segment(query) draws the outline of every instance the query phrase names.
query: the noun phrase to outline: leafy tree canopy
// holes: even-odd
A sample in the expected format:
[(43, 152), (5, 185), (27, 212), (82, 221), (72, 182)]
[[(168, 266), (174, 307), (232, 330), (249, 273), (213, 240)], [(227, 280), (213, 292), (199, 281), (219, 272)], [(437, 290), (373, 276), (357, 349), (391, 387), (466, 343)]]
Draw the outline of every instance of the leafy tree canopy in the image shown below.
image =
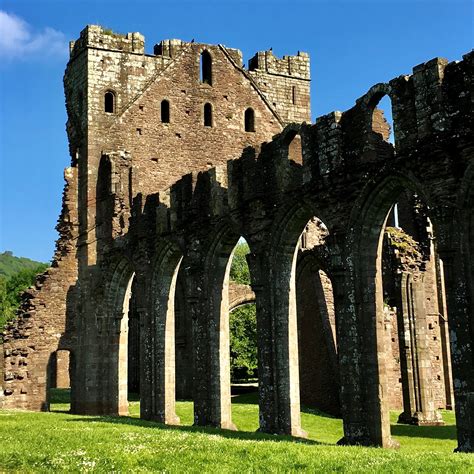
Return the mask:
[(230, 276), (230, 280), (240, 284), (250, 285), (250, 275), (249, 268), (247, 263), (246, 256), (249, 252), (249, 245), (244, 241), (238, 243), (234, 251), (233, 258), (231, 265)]

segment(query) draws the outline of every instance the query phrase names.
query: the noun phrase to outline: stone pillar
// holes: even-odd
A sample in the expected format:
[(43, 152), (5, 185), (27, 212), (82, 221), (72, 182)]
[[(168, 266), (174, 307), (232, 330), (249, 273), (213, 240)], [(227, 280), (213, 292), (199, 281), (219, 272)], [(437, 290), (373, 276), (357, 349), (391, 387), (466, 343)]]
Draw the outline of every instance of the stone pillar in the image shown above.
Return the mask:
[(95, 415), (104, 414), (100, 398), (102, 379), (99, 372), (100, 368), (100, 349), (102, 349), (102, 364), (109, 356), (103, 348), (105, 343), (107, 329), (102, 318), (98, 318), (94, 321), (96, 313), (93, 301), (84, 297), (89, 293), (89, 281), (82, 275), (81, 291), (78, 312), (77, 332), (78, 338), (75, 353), (75, 365), (71, 382), (71, 412), (76, 414)]
[[(387, 347), (384, 324), (382, 274), (377, 271), (377, 254), (381, 255), (381, 239), (378, 251), (372, 255), (360, 256), (346, 259), (347, 268), (343, 275), (343, 285), (339, 274), (333, 281), (335, 300), (341, 385), (341, 406), (344, 423), (344, 437), (338, 444), (357, 444), (390, 448), (398, 448), (400, 444), (391, 438), (390, 427), (390, 415), (387, 391), (388, 384), (387, 359), (391, 354)], [(359, 260), (357, 271), (352, 265), (352, 261)]]
[(441, 351), (443, 362), (443, 369), (444, 383), (446, 402), (446, 409), (450, 410), (454, 409), (454, 400), (451, 357), (450, 349), (448, 315), (446, 305), (446, 296), (443, 264), (437, 253), (434, 253), (436, 278), (438, 301), (438, 308), (441, 343)]
[(188, 306), (191, 310), (193, 325), (194, 379), (194, 424), (200, 426), (213, 426), (225, 429), (235, 430), (236, 426), (232, 423), (231, 408), (230, 364), (229, 319), (228, 288), (231, 255), (217, 252), (212, 261), (210, 268), (206, 266), (203, 261), (192, 266), (192, 271), (187, 274)]
[(252, 277), (252, 287), (256, 295), (257, 326), (258, 336), (258, 354), (260, 431), (270, 433), (286, 434), (303, 438), (307, 434), (301, 429), (300, 407), (297, 324), (295, 278), (297, 246), (293, 254), (289, 253), (283, 255), (267, 252), (256, 255), (251, 254), (247, 257)]
[[(141, 292), (137, 299), (138, 309), (140, 316), (140, 333), (141, 347), (140, 356), (141, 378), (140, 382), (141, 392), (141, 418), (157, 421), (161, 423), (174, 425), (180, 422), (179, 418), (176, 414), (175, 389), (175, 324), (174, 301), (176, 281), (180, 263), (175, 261), (172, 256), (166, 255), (165, 259), (158, 263), (159, 267), (155, 272), (155, 276), (151, 281), (146, 292)], [(143, 307), (147, 302), (151, 303), (147, 308)]]
[(403, 423), (422, 425), (439, 425), (444, 424), (440, 414), (435, 408), (433, 399), (432, 386), (431, 360), (429, 350), (426, 317), (424, 287), (421, 274), (414, 276), (405, 272), (401, 276), (401, 293), (402, 310), (399, 319), (399, 338), (401, 365), (403, 400), (404, 410), (400, 416), (398, 422)]
[(465, 268), (470, 264), (465, 261), (465, 257), (461, 251), (440, 249), (439, 253), (443, 262), (445, 277), (447, 307), (449, 315), (451, 351), (457, 432), (458, 444), (457, 451), (464, 452), (474, 452), (474, 367), (473, 310), (474, 288), (468, 288), (474, 284), (468, 279)]

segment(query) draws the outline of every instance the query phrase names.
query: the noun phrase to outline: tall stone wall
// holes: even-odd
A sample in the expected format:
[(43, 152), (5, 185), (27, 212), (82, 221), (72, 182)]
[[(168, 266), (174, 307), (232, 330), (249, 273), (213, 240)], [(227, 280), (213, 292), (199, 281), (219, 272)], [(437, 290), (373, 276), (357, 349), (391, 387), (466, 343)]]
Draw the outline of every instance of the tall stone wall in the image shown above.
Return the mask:
[(60, 236), (57, 242), (55, 255), (51, 267), (37, 277), (35, 284), (23, 294), (21, 306), (16, 319), (7, 324), (3, 337), (4, 374), (0, 395), (0, 408), (19, 408), (33, 410), (48, 410), (47, 389), (62, 383), (68, 378), (69, 364), (65, 365), (57, 357), (57, 350), (73, 351), (76, 339), (75, 327), (77, 310), (76, 290), (77, 273), (76, 246), (77, 232), (77, 168), (71, 167), (65, 170), (65, 186), (62, 211), (57, 228)]

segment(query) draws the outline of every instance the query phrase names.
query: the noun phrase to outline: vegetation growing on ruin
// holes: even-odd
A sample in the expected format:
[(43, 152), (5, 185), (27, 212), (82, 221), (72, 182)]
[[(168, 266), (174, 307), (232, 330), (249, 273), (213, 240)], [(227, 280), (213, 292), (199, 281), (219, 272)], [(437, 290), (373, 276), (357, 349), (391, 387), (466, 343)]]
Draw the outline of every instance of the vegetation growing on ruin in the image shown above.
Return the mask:
[(113, 29), (103, 27), (102, 30), (102, 34), (109, 36), (113, 36), (122, 38), (126, 38), (126, 35), (121, 33), (117, 33), (112, 30)]
[(258, 411), (255, 394), (247, 394), (234, 397), (232, 406), (234, 422), (241, 431), (236, 432), (207, 428), (193, 427), (192, 402), (178, 402), (177, 409), (183, 426), (169, 427), (138, 419), (139, 402), (132, 402), (130, 406), (131, 417), (98, 417), (66, 414), (66, 399), (58, 399), (56, 391), (56, 400), (64, 403), (53, 405), (53, 409), (64, 411), (52, 413), (33, 413), (9, 411), (0, 412), (0, 470), (11, 472), (181, 472), (382, 472), (454, 472), (465, 473), (474, 471), (474, 458), (468, 454), (452, 454), (456, 444), (456, 432), (453, 412), (443, 412), (447, 425), (438, 427), (421, 427), (396, 424), (397, 413), (392, 413), (392, 434), (401, 444), (400, 450), (336, 446), (336, 442), (342, 437), (342, 421), (311, 410), (302, 410), (302, 426), (308, 433), (308, 440), (298, 440), (287, 437), (257, 433)]
[(418, 242), (400, 228), (394, 227), (386, 227), (385, 231), (388, 236), (390, 240), (391, 245), (406, 257), (410, 258), (414, 261), (418, 261), (422, 260), (422, 255), (419, 250), (419, 246)]

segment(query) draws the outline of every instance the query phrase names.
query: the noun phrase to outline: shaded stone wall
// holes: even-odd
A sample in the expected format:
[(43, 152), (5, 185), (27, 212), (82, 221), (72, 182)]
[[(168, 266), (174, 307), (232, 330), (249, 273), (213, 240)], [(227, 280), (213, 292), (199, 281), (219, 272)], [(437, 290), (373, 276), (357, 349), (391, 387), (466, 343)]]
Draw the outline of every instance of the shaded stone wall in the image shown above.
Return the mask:
[(304, 262), (300, 260), (296, 285), (297, 299), (299, 362), (300, 391), (301, 403), (307, 406), (317, 408), (325, 412), (340, 416), (339, 385), (339, 375), (337, 365), (337, 359), (335, 335), (335, 318), (332, 286), (328, 277), (319, 270), (315, 262)]

